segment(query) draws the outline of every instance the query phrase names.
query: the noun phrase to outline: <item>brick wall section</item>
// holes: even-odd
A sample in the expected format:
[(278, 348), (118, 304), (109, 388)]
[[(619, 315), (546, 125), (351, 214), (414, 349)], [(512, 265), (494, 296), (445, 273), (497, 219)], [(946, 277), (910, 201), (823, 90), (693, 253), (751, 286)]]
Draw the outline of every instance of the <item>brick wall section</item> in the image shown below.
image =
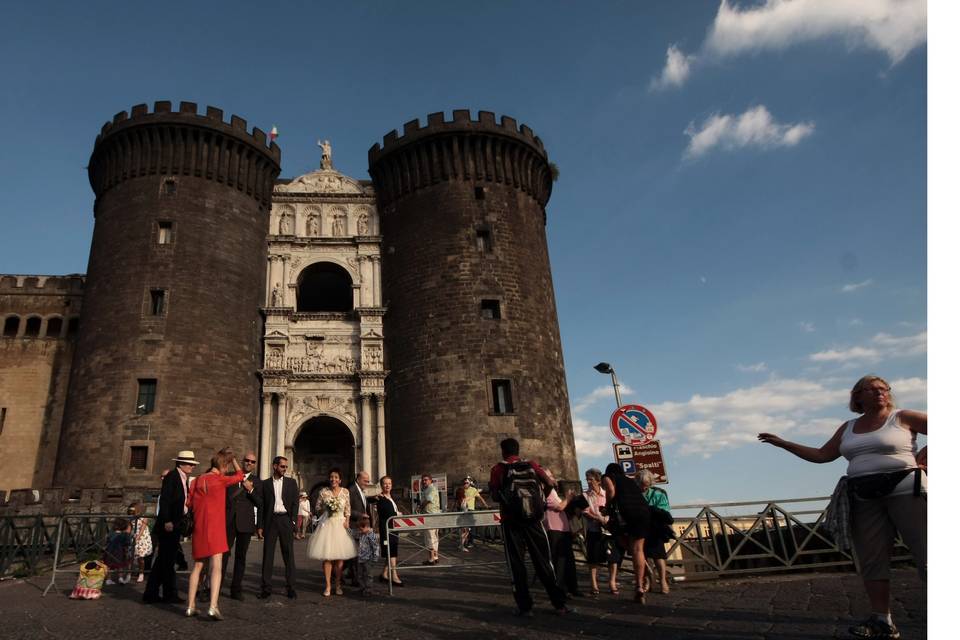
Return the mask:
[[(6, 408), (0, 442), (0, 491), (51, 485), (73, 349), (73, 338), (67, 334), (71, 318), (79, 318), (83, 291), (83, 277), (3, 276), (0, 280), (0, 323), (12, 316), (20, 319), (20, 336), (0, 337), (0, 408)], [(41, 318), (41, 328), (38, 337), (23, 335), (26, 320), (29, 316)], [(55, 318), (62, 323), (58, 331), (52, 322)]]
[[(510, 436), (519, 438), (524, 456), (540, 460), (562, 478), (578, 478), (572, 428), (546, 240), (544, 207), (550, 191), (548, 161), (540, 143), (529, 135), (513, 135), (481, 113), (481, 122), (464, 123), (463, 112), (455, 112), (455, 122), (440, 125), (435, 115), (426, 129), (407, 127), (406, 135), (393, 145), (388, 135), (384, 150), (371, 149), (371, 172), (378, 195), (383, 241), (383, 286), (386, 311), (384, 330), (387, 354), (390, 469), (404, 485), (409, 475), (425, 471), (446, 472), (453, 480), (469, 473), (484, 481), (491, 465), (499, 460), (498, 440)], [(512, 380), (514, 415), (492, 415), (491, 378)], [(480, 300), (499, 299), (503, 319), (481, 319)], [(478, 251), (476, 229), (490, 229), (492, 252)], [(476, 187), (484, 188), (483, 200), (477, 198)]]
[[(90, 163), (90, 179), (97, 196), (82, 323), (77, 342), (55, 479), (59, 486), (115, 486), (149, 484), (180, 449), (193, 449), (201, 462), (226, 444), (240, 451), (256, 447), (258, 438), (262, 323), (258, 308), (265, 294), (264, 269), (272, 182), (279, 171), (279, 148), (265, 146), (263, 132), (247, 135), (244, 122), (236, 117), (226, 126), (218, 109), (208, 109), (206, 117), (195, 115), (196, 106), (183, 102), (179, 113), (170, 113), (169, 103), (157, 103), (153, 115), (135, 106), (132, 119), (119, 114), (98, 139)], [(157, 379), (156, 411), (147, 415), (136, 415), (138, 378)], [(150, 463), (145, 471), (129, 471), (125, 446), (134, 441), (151, 445)], [(150, 289), (166, 290), (166, 311), (160, 319), (150, 316)], [(173, 243), (159, 245), (157, 221), (173, 222)]]

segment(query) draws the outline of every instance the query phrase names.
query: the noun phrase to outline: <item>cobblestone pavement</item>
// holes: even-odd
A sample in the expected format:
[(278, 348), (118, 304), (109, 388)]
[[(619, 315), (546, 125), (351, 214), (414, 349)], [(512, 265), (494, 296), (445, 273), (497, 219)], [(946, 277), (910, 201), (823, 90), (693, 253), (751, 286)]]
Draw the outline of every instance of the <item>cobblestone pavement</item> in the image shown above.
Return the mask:
[[(287, 600), (282, 589), (282, 560), (275, 563), (274, 596), (266, 602), (258, 600), (260, 546), (255, 542), (250, 548), (246, 599), (242, 602), (221, 598), (221, 609), (227, 620), (217, 623), (205, 617), (185, 619), (182, 606), (142, 605), (140, 585), (109, 586), (99, 601), (74, 601), (67, 599), (76, 575), (72, 570), (59, 576), (56, 587), (45, 597), (40, 596), (50, 577), (0, 582), (0, 638), (117, 638), (260, 637), (365, 638), (554, 638), (587, 637), (628, 639), (723, 638), (844, 638), (851, 623), (864, 617), (869, 608), (858, 577), (851, 573), (813, 573), (676, 584), (670, 594), (651, 593), (644, 607), (633, 602), (625, 580), (619, 598), (604, 592), (597, 598), (572, 598), (576, 613), (562, 617), (554, 614), (539, 583), (531, 587), (536, 603), (534, 618), (515, 618), (509, 582), (502, 564), (477, 566), (477, 562), (501, 560), (498, 546), (466, 554), (450, 552), (455, 561), (466, 560), (462, 567), (417, 569), (401, 572), (406, 585), (390, 597), (384, 584), (375, 581), (374, 597), (362, 598), (349, 587), (345, 596), (324, 598), (321, 594), (322, 573), (318, 562), (304, 558), (305, 543), (298, 542), (298, 600)], [(894, 618), (906, 640), (926, 638), (926, 593), (914, 570), (895, 569), (892, 589)], [(586, 569), (580, 566), (581, 586), (588, 591)], [(186, 596), (186, 576), (180, 578), (182, 596)]]

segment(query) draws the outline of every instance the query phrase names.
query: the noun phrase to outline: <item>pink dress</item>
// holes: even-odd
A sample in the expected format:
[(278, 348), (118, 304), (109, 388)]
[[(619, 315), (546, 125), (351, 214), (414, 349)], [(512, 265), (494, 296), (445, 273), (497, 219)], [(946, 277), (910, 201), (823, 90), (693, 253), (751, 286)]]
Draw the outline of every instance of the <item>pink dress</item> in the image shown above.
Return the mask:
[(188, 505), (194, 513), (194, 530), (192, 538), (192, 554), (194, 559), (202, 559), (228, 551), (226, 528), (226, 487), (237, 484), (242, 480), (244, 473), (239, 470), (230, 475), (208, 472), (198, 477), (191, 485)]

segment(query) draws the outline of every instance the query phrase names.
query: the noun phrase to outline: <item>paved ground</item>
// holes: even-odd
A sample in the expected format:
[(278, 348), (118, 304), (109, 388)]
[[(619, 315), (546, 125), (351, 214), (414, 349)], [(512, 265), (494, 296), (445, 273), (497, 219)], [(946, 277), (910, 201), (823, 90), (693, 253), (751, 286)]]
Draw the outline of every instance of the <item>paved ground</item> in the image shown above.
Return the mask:
[[(246, 601), (220, 600), (225, 622), (184, 618), (182, 607), (148, 606), (140, 603), (141, 587), (108, 586), (101, 601), (74, 601), (67, 599), (76, 575), (64, 573), (47, 597), (40, 596), (50, 577), (0, 582), (0, 638), (136, 638), (257, 637), (364, 638), (554, 638), (587, 637), (627, 639), (722, 638), (843, 638), (848, 625), (869, 610), (857, 576), (847, 573), (810, 574), (677, 584), (669, 595), (650, 594), (644, 607), (631, 601), (627, 587), (618, 598), (604, 592), (598, 599), (573, 599), (576, 614), (562, 617), (553, 614), (538, 583), (532, 589), (538, 605), (533, 619), (514, 618), (509, 583), (502, 565), (470, 566), (469, 562), (501, 560), (497, 547), (469, 554), (450, 553), (469, 560), (460, 568), (411, 570), (402, 573), (407, 586), (387, 596), (386, 585), (376, 583), (374, 597), (362, 599), (349, 588), (345, 596), (322, 598), (320, 564), (303, 558), (304, 543), (298, 543), (298, 600), (275, 595), (265, 603), (253, 597), (259, 581), (259, 543), (251, 545)], [(893, 577), (894, 616), (905, 640), (926, 638), (926, 593), (913, 570), (898, 569)], [(282, 595), (282, 571), (278, 571), (274, 585)]]

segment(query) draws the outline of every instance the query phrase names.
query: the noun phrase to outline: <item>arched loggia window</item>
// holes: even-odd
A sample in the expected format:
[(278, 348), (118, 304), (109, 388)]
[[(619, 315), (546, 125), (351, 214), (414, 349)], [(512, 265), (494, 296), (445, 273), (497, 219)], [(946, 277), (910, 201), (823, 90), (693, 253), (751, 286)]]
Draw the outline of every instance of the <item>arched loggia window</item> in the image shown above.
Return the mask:
[(297, 290), (297, 312), (341, 312), (353, 310), (353, 284), (349, 273), (342, 267), (336, 264), (327, 262), (321, 262), (309, 266), (300, 274)]

